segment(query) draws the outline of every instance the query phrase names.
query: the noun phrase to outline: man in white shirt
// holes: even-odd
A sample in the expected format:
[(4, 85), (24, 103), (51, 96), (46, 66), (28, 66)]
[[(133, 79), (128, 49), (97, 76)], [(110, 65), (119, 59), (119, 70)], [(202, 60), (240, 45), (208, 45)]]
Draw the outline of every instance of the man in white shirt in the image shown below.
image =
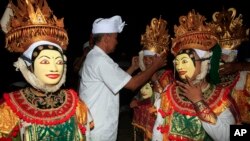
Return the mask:
[(155, 55), (152, 66), (142, 73), (133, 77), (130, 74), (135, 71), (139, 67), (133, 67), (133, 64), (127, 71), (127, 72), (120, 68), (107, 54), (114, 52), (117, 44), (117, 37), (118, 33), (121, 33), (125, 24), (122, 20), (120, 16), (117, 15), (110, 18), (99, 18), (94, 21), (92, 31), (93, 37), (95, 44), (93, 48), (88, 54), (85, 61), (81, 71), (80, 90), (79, 88), (80, 97), (88, 106), (93, 117), (95, 125), (94, 129), (90, 133), (90, 139), (93, 141), (116, 141), (117, 137), (118, 124), (119, 110), (119, 91), (123, 88), (135, 90), (147, 82), (151, 77), (154, 73), (156, 71), (163, 66), (166, 65), (166, 51), (159, 55)]

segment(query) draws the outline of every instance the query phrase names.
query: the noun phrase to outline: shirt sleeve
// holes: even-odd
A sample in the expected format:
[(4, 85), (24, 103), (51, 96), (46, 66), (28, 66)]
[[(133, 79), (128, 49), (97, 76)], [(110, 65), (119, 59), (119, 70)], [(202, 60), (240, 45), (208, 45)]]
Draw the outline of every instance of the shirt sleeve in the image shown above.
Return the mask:
[(210, 136), (211, 137), (216, 141), (229, 141), (230, 139), (230, 125), (235, 124), (235, 120), (233, 115), (229, 109), (227, 109), (221, 113), (217, 118), (217, 121), (215, 125), (207, 123), (207, 122), (202, 121), (202, 123), (203, 127)]
[(128, 82), (132, 77), (128, 73), (118, 66), (118, 64), (110, 60), (106, 62), (105, 63), (107, 64), (98, 65), (100, 66), (99, 71), (101, 77), (107, 87), (115, 94), (119, 92)]

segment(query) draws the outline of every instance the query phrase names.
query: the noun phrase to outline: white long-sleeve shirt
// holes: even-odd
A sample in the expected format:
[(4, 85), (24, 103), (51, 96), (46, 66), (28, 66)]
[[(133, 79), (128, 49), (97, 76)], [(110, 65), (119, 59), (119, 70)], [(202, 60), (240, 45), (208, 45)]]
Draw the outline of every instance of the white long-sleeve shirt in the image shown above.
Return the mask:
[(80, 88), (79, 89), (80, 98), (84, 101), (90, 110), (94, 121), (94, 129), (90, 133), (90, 137), (91, 141), (116, 141), (117, 135), (118, 126), (119, 108), (119, 92), (128, 82), (132, 77), (126, 72), (119, 67), (118, 64), (113, 61), (101, 48), (95, 46), (88, 54), (84, 63), (83, 67), (80, 72), (81, 72)]

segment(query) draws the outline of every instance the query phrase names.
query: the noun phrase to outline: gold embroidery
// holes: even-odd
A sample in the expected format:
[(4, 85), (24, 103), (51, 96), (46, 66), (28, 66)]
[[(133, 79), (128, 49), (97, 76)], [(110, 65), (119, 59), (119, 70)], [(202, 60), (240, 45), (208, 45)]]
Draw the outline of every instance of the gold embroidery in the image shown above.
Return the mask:
[(87, 107), (84, 102), (79, 101), (76, 109), (76, 115), (78, 123), (84, 125), (87, 123), (87, 112), (88, 114), (87, 110), (88, 111)]
[(245, 85), (245, 89), (249, 94), (250, 92), (250, 72), (247, 72), (246, 81)]
[(217, 118), (215, 114), (213, 112), (202, 99), (201, 101), (199, 101), (195, 103), (194, 102), (194, 107), (197, 113), (198, 117), (202, 120), (210, 123), (215, 124), (217, 120)]
[(56, 43), (61, 46), (65, 51), (68, 44), (68, 37), (67, 32), (64, 28), (63, 18), (59, 19), (54, 15), (48, 4), (46, 0), (17, 0), (17, 5), (10, 1), (10, 8), (14, 14), (7, 23), (6, 40), (6, 48), (11, 52), (24, 52), (30, 45), (36, 41), (43, 40), (50, 41)]
[(1, 105), (0, 106), (0, 138), (3, 137), (4, 134), (9, 134), (12, 130), (17, 124), (19, 120), (19, 119), (15, 113), (13, 112), (12, 111), (9, 106), (8, 107), (6, 103), (5, 103)]
[(227, 100), (223, 101), (222, 102), (220, 105), (213, 109), (213, 112), (218, 116), (219, 115), (229, 107), (230, 107), (230, 102)]
[(249, 77), (250, 75), (248, 74), (246, 82), (245, 86), (246, 85), (244, 90), (238, 90), (234, 89), (233, 94), (234, 95), (232, 95), (238, 107), (242, 121), (242, 122), (247, 123), (249, 124), (250, 122), (250, 114), (249, 110), (250, 102), (250, 97), (249, 93), (250, 87), (250, 77)]

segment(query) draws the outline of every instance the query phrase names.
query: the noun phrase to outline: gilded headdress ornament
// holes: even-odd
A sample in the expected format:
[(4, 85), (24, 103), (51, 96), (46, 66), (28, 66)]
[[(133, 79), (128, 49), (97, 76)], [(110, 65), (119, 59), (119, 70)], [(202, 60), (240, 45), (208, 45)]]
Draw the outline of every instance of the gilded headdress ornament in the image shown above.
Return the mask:
[(153, 18), (151, 21), (151, 24), (146, 26), (146, 32), (142, 35), (141, 36), (141, 45), (143, 45), (143, 50), (149, 50), (155, 53), (159, 53), (158, 54), (165, 50), (166, 51), (168, 51), (169, 37), (168, 30), (166, 29), (167, 23), (168, 22), (164, 20), (160, 18), (160, 19)]
[(205, 22), (206, 18), (198, 13), (195, 12), (195, 10), (193, 10), (189, 12), (187, 16), (180, 16), (179, 19), (179, 26), (175, 25), (174, 27), (175, 37), (172, 41), (172, 45), (171, 52), (175, 55), (180, 51), (178, 50), (192, 48), (208, 51), (209, 50), (218, 42), (214, 32), (215, 25), (211, 24)]
[(222, 48), (232, 50), (236, 49), (241, 43), (242, 41), (247, 40), (248, 40), (249, 33), (249, 29), (243, 26), (243, 21), (242, 16), (240, 13), (238, 17), (236, 17), (236, 9), (234, 8), (229, 8), (228, 10), (224, 10), (224, 9), (220, 12), (214, 12), (212, 17), (213, 19), (214, 24), (215, 23), (217, 27), (216, 29), (216, 33), (219, 39), (219, 43)]
[(6, 47), (9, 51), (14, 52), (24, 52), (32, 43), (40, 40), (44, 40), (48, 41), (53, 42), (59, 45), (64, 49), (66, 49), (68, 42), (68, 37), (67, 33), (64, 28), (63, 18), (59, 19), (55, 16), (47, 4), (46, 0), (17, 0), (17, 6), (11, 0), (8, 7), (13, 11), (12, 15), (8, 15), (11, 17), (7, 23), (6, 42)]

